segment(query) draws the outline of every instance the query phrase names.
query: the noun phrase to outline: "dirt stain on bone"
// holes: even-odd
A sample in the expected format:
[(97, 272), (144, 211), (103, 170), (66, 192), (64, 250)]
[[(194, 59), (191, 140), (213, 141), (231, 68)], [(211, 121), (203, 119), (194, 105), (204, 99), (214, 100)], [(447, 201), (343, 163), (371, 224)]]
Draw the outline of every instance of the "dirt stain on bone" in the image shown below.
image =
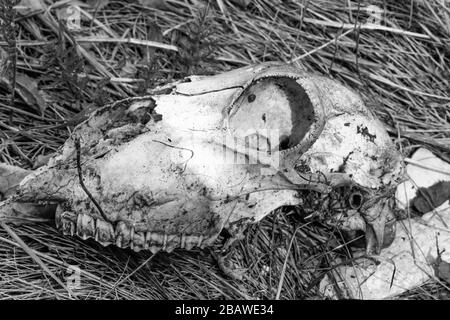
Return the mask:
[(369, 132), (367, 127), (363, 126), (357, 126), (357, 133), (362, 135), (364, 137), (371, 142), (374, 142), (376, 135)]

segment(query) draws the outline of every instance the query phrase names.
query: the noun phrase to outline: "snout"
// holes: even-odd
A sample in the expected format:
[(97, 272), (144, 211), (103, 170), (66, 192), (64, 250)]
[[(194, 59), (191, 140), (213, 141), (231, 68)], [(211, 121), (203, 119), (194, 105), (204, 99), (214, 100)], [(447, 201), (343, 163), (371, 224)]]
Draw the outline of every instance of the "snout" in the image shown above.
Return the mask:
[(371, 203), (364, 208), (361, 209), (361, 215), (365, 222), (366, 253), (369, 255), (380, 255), (381, 249), (391, 245), (395, 237), (396, 230), (395, 208), (395, 201), (390, 198), (380, 198)]

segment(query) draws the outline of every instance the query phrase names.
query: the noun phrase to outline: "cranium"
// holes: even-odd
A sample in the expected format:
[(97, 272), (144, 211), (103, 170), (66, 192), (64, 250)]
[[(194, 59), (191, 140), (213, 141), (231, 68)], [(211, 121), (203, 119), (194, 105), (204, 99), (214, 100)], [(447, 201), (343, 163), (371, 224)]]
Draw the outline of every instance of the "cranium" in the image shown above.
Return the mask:
[[(115, 244), (120, 247), (130, 247), (135, 250), (168, 251), (178, 248), (204, 247), (212, 244), (223, 229), (243, 228), (248, 223), (257, 222), (276, 208), (287, 205), (299, 205), (350, 234), (364, 230), (369, 253), (377, 253), (394, 238), (392, 192), (402, 175), (400, 156), (383, 126), (365, 106), (357, 94), (334, 81), (280, 63), (265, 63), (212, 76), (194, 76), (158, 89), (152, 95), (122, 100), (97, 110), (75, 128), (71, 136), (46, 165), (34, 171), (19, 175), (17, 187), (0, 190), (9, 197), (0, 205), (0, 217), (12, 220), (54, 213), (57, 227), (65, 234), (94, 239), (104, 245)], [(1, 176), (5, 177), (11, 168), (4, 166)]]

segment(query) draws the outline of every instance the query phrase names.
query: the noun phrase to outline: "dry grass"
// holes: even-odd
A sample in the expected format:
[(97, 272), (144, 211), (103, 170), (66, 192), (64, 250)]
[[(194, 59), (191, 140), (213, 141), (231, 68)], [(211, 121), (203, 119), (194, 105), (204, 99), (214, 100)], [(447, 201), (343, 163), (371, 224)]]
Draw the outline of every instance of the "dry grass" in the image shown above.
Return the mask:
[[(406, 155), (419, 146), (425, 145), (445, 159), (450, 158), (450, 6), (442, 0), (386, 1), (306, 1), (256, 0), (245, 10), (226, 0), (211, 1), (207, 16), (202, 15), (202, 7), (183, 0), (169, 0), (170, 10), (144, 7), (133, 1), (110, 1), (106, 7), (82, 7), (82, 30), (66, 31), (56, 20), (58, 6), (45, 6), (17, 19), (17, 70), (37, 83), (46, 103), (28, 103), (19, 95), (11, 107), (8, 89), (0, 92), (0, 161), (29, 168), (42, 156), (53, 152), (67, 137), (73, 124), (83, 118), (79, 114), (112, 100), (142, 94), (155, 86), (191, 73), (212, 73), (252, 63), (275, 60), (289, 62), (337, 79), (358, 90), (383, 121)], [(245, 239), (239, 243), (232, 260), (246, 271), (243, 281), (228, 280), (219, 270), (211, 252), (218, 252), (220, 244), (210, 250), (179, 251), (169, 254), (136, 253), (111, 247), (103, 248), (95, 243), (61, 236), (51, 225), (39, 224), (14, 228), (17, 234), (49, 270), (44, 271), (5, 230), (0, 229), (0, 298), (157, 299), (279, 298), (283, 299), (318, 298), (317, 285), (330, 266), (330, 260), (339, 255), (351, 258), (345, 247), (336, 249), (343, 241), (324, 226), (302, 224), (295, 208), (286, 208), (276, 212), (248, 231)], [(64, 279), (69, 265), (80, 266), (82, 274), (82, 288), (72, 295), (50, 275)], [(449, 294), (438, 285), (430, 283), (401, 298), (446, 298)], [(382, 9), (381, 25), (367, 25), (367, 5), (376, 5)], [(8, 39), (3, 39), (2, 46), (7, 47)]]

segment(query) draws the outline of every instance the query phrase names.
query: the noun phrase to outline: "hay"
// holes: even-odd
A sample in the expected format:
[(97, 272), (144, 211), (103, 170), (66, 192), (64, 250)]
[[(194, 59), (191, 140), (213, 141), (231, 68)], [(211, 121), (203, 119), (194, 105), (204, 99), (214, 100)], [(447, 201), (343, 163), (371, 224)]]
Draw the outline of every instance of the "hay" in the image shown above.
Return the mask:
[[(85, 113), (106, 102), (145, 93), (153, 87), (192, 73), (208, 74), (252, 63), (275, 60), (293, 63), (308, 70), (335, 78), (360, 92), (366, 102), (383, 121), (406, 155), (419, 146), (426, 146), (445, 159), (450, 160), (450, 6), (439, 0), (415, 1), (291, 1), (253, 0), (246, 10), (229, 1), (210, 1), (207, 12), (200, 1), (169, 0), (161, 9), (144, 7), (135, 2), (110, 1), (106, 6), (97, 7), (81, 6), (82, 29), (78, 31), (62, 30), (55, 17), (63, 1), (52, 7), (35, 7), (24, 16), (17, 16), (17, 68), (39, 84), (40, 93), (45, 99), (45, 105), (24, 103), (24, 99), (17, 95), (13, 107), (9, 102), (9, 91), (3, 90), (0, 96), (0, 160), (4, 162), (29, 168), (64, 142), (74, 124), (82, 120)], [(347, 259), (352, 258), (342, 239), (326, 227), (302, 222), (297, 208), (283, 208), (252, 227), (237, 247), (232, 260), (238, 267), (247, 269), (241, 282), (229, 279), (220, 272), (212, 253), (220, 250), (220, 240), (212, 250), (177, 251), (171, 254), (136, 253), (111, 247), (104, 248), (93, 242), (62, 236), (50, 225), (38, 224), (13, 228), (34, 254), (30, 255), (4, 230), (0, 228), (0, 299), (74, 298), (79, 299), (275, 299), (318, 299), (317, 284), (330, 267), (330, 260), (339, 255)], [(68, 266), (79, 266), (81, 271), (81, 288), (71, 292), (57, 283), (48, 273), (64, 278), (71, 275)], [(400, 298), (441, 298), (449, 295), (438, 284), (430, 283)], [(366, 8), (375, 5), (381, 9), (380, 24), (367, 24), (373, 22)], [(50, 272), (44, 271), (31, 256), (38, 256)], [(4, 49), (8, 46), (7, 38), (0, 43)]]

